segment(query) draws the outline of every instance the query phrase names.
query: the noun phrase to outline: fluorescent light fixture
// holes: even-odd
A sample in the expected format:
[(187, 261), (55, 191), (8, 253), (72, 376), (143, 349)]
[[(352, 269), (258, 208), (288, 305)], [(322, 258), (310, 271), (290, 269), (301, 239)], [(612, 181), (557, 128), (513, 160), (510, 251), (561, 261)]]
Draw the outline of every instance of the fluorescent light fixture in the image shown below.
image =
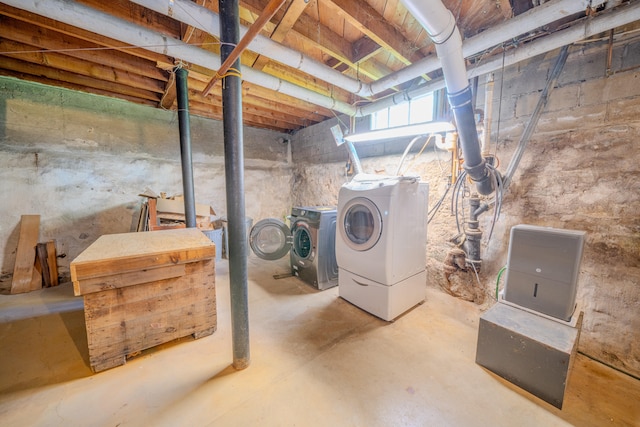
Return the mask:
[(455, 128), (450, 122), (429, 122), (418, 124), (377, 130), (363, 133), (344, 136), (344, 140), (351, 142), (374, 141), (378, 140), (413, 136), (420, 135), (425, 135), (442, 132), (450, 132), (455, 130)]

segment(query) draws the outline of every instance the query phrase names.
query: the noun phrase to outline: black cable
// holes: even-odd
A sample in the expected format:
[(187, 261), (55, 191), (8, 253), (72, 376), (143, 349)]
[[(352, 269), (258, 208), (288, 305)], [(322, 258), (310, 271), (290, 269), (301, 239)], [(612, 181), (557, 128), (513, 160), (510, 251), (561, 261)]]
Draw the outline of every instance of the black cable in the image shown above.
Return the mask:
[(451, 184), (448, 184), (443, 195), (442, 196), (434, 206), (428, 213), (428, 223), (430, 223), (433, 219), (439, 210), (451, 187)]
[[(467, 174), (466, 170), (461, 172), (454, 186), (454, 193), (452, 199), (452, 211), (454, 214), (456, 219), (456, 223), (457, 229), (459, 233), (463, 231), (460, 226), (459, 213), (459, 194), (462, 187), (463, 189)], [(463, 213), (463, 221), (464, 219), (464, 211)], [(463, 207), (464, 210), (464, 204)]]
[(501, 209), (503, 197), (503, 185), (502, 178), (499, 172), (491, 165), (487, 163), (487, 166), (491, 174), (494, 181), (495, 194), (494, 205), (494, 213), (491, 224), (486, 244), (488, 244), (492, 236), (495, 224), (497, 222)]

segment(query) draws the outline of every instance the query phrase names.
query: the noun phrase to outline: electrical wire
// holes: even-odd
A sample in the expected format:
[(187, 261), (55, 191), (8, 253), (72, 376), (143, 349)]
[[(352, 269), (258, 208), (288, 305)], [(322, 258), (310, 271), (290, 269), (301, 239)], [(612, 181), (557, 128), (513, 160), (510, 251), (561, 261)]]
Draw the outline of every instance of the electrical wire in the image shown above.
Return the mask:
[(497, 151), (500, 138), (500, 132), (502, 101), (503, 92), (504, 80), (505, 60), (506, 50), (503, 42), (502, 47), (503, 47), (502, 58), (501, 77), (500, 88), (499, 100), (498, 111), (498, 115), (496, 135), (496, 142), (494, 150), (494, 156), (497, 156)]
[(430, 223), (434, 218), (436, 214), (439, 210), (451, 187), (451, 183), (448, 183), (444, 193), (438, 201), (430, 211), (429, 209), (428, 216), (428, 222), (426, 223)]
[(500, 299), (499, 298), (499, 287), (500, 279), (507, 267), (505, 266), (501, 268), (498, 274), (496, 282), (496, 290), (495, 288), (496, 300)]
[[(491, 298), (494, 298), (492, 294), (486, 288), (482, 286), (482, 284), (480, 280), (479, 274), (476, 267), (474, 263), (470, 263), (475, 274), (476, 280), (480, 289), (483, 290), (483, 293)], [(498, 294), (496, 291), (496, 294), (495, 301), (498, 301)], [(504, 266), (503, 271), (505, 267)]]
[[(456, 222), (457, 231), (460, 235), (466, 233), (465, 225), (465, 220), (464, 199), (468, 192), (466, 185), (467, 175), (467, 171), (462, 171), (453, 186), (453, 191), (451, 203), (451, 211), (455, 218)], [(494, 206), (494, 210), (493, 215), (485, 243), (485, 247), (489, 242), (500, 214), (503, 202), (503, 181), (501, 175), (493, 165), (486, 164), (494, 184), (495, 191), (495, 195), (493, 200), (486, 202), (488, 206)]]
[(504, 188), (501, 174), (497, 170), (493, 165), (487, 164), (487, 168), (488, 168), (491, 174), (494, 181), (495, 195), (494, 200), (488, 205), (494, 204), (494, 213), (491, 224), (487, 239), (485, 245), (487, 245), (491, 239), (495, 224), (496, 223), (501, 211), (503, 199), (503, 194)]
[[(422, 135), (417, 136), (410, 142), (402, 156), (396, 171), (395, 174), (397, 176), (402, 176), (405, 174), (399, 174), (403, 163), (410, 150), (414, 144), (420, 138), (424, 136)], [(417, 158), (421, 155), (428, 144), (434, 137), (434, 134), (429, 134), (427, 138), (419, 152), (415, 155), (411, 162), (405, 170), (405, 172), (411, 169)]]
[[(464, 188), (463, 197), (466, 192), (466, 184), (467, 171), (463, 170), (459, 175), (454, 185), (452, 197), (451, 212), (455, 217), (456, 221), (457, 231), (460, 233), (464, 231), (460, 224), (459, 212), (460, 201), (459, 203), (460, 195), (460, 190)], [(463, 213), (463, 221), (464, 219), (464, 211)]]

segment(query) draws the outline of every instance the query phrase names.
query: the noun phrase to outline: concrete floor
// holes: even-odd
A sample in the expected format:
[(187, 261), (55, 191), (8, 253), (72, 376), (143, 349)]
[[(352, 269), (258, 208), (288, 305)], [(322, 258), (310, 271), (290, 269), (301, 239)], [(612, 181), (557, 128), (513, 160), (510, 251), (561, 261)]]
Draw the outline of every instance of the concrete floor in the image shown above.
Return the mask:
[(232, 368), (228, 264), (223, 260), (217, 264), (218, 331), (198, 341), (188, 337), (146, 351), (119, 367), (94, 375), (89, 368), (82, 299), (74, 296), (70, 284), (21, 295), (0, 295), (0, 424), (8, 426), (387, 426), (589, 426), (640, 425), (640, 382), (578, 354), (569, 382), (562, 412), (509, 384), (474, 363), (479, 313), (478, 307), (449, 296), (435, 289), (428, 289), (427, 301), (391, 323), (382, 321), (339, 299), (337, 288), (319, 292), (293, 277), (275, 280), (272, 275), (287, 272), (287, 261), (269, 262), (250, 257), (249, 279), (252, 366), (240, 372)]

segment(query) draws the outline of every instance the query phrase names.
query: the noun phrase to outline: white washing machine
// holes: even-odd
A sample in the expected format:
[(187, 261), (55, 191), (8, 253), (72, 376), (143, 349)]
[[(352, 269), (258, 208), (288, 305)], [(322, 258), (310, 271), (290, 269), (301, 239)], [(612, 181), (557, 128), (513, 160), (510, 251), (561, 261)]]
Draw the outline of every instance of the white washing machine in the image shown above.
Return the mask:
[(338, 282), (338, 271), (335, 253), (336, 221), (337, 213), (335, 207), (323, 206), (314, 206), (310, 207), (293, 207), (290, 217), (290, 227), (278, 219), (270, 218), (259, 221), (250, 231), (250, 245), (254, 253), (262, 259), (271, 260), (280, 259), (289, 253), (292, 273), (308, 284), (322, 290), (337, 286)]
[(428, 183), (419, 182), (419, 178), (358, 174), (340, 189), (338, 200), (338, 215), (336, 245), (336, 258), (339, 269), (339, 295), (353, 304), (387, 321), (392, 320), (410, 308), (424, 300), (426, 291), (426, 249), (427, 227)]

